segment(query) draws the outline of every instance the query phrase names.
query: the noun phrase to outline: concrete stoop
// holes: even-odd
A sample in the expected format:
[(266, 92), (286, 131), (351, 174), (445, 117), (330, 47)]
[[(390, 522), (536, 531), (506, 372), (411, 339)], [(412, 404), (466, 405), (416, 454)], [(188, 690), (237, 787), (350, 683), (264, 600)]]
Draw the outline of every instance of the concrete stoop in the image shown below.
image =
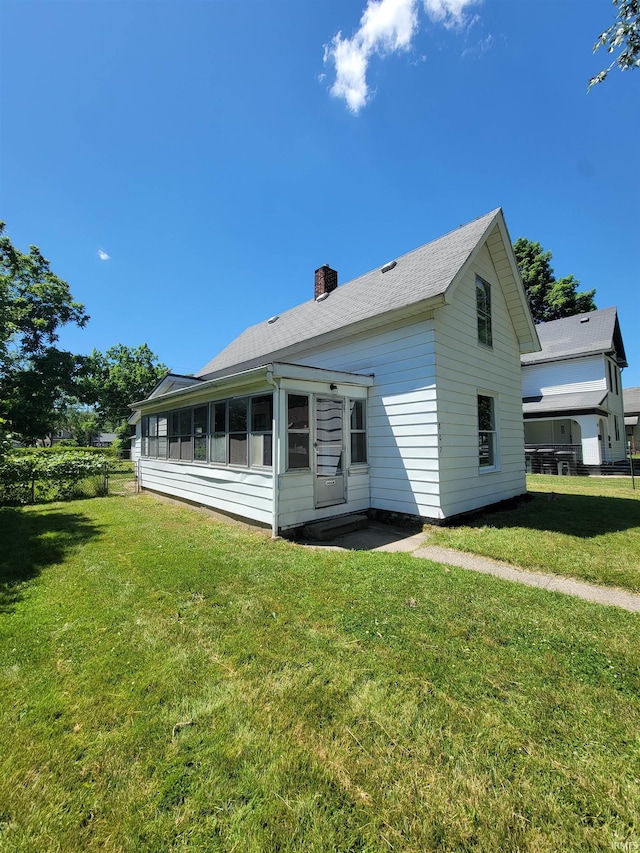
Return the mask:
[(335, 539), (348, 533), (365, 529), (369, 526), (369, 520), (367, 516), (363, 514), (350, 514), (321, 520), (321, 521), (309, 523), (302, 528), (301, 532), (303, 537), (317, 541), (325, 541)]

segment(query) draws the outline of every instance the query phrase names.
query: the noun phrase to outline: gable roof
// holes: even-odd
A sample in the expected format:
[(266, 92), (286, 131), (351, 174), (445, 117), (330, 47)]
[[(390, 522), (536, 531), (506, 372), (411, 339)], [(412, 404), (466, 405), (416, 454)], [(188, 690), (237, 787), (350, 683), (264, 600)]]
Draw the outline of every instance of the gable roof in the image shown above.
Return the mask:
[(195, 375), (201, 378), (212, 378), (240, 368), (244, 369), (271, 360), (280, 360), (306, 347), (309, 341), (334, 340), (354, 331), (353, 327), (372, 328), (390, 320), (390, 314), (397, 318), (414, 315), (417, 310), (435, 308), (452, 300), (456, 284), (486, 240), (502, 284), (509, 292), (509, 300), (522, 353), (538, 347), (537, 337), (513, 254), (502, 212), (499, 208), (397, 259), (394, 267), (385, 272), (379, 267), (334, 289), (324, 301), (311, 300), (247, 329)]
[(148, 395), (148, 399), (155, 397), (160, 396), (175, 390), (191, 386), (201, 382), (200, 378), (169, 372), (161, 379), (157, 383)]
[(523, 355), (521, 359), (522, 364), (526, 365), (596, 354), (605, 353), (613, 356), (620, 367), (627, 367), (627, 361), (615, 307), (602, 309), (540, 324), (536, 328), (542, 348), (540, 352)]
[(640, 414), (640, 387), (633, 387), (631, 388), (624, 388), (623, 393), (624, 409), (625, 415)]

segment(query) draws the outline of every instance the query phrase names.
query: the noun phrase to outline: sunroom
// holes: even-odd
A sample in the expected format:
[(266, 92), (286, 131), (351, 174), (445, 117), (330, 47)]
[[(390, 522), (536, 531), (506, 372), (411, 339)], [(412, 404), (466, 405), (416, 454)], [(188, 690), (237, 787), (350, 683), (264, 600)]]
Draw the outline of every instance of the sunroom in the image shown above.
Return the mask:
[(374, 376), (280, 363), (271, 363), (236, 374), (197, 383), (135, 403), (132, 407), (139, 413), (136, 443), (139, 449), (138, 474), (140, 487), (270, 526), (274, 535), (311, 521), (366, 510), (370, 505), (367, 441), (367, 394)]

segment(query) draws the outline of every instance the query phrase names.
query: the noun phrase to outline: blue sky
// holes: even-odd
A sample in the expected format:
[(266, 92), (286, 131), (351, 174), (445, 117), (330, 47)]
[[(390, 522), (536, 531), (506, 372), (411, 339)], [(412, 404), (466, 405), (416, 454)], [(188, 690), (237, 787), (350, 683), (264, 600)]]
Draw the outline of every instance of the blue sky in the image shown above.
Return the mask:
[(16, 246), (38, 245), (92, 317), (85, 330), (65, 329), (61, 344), (77, 352), (146, 342), (174, 372), (195, 372), (247, 326), (312, 297), (314, 269), (326, 262), (337, 269), (342, 283), (502, 205), (512, 239), (525, 235), (552, 251), (556, 276), (575, 274), (584, 289), (596, 288), (597, 307), (617, 306), (630, 367), (622, 373), (625, 387), (640, 386), (639, 286), (638, 145), (640, 126), (640, 71), (617, 71), (586, 95), (587, 82), (610, 60), (602, 51), (592, 55), (593, 42), (615, 18), (611, 0), (384, 0), (382, 7), (362, 0), (197, 0), (134, 2), (2, 0), (0, 10), (3, 41), (1, 60), (0, 213)]

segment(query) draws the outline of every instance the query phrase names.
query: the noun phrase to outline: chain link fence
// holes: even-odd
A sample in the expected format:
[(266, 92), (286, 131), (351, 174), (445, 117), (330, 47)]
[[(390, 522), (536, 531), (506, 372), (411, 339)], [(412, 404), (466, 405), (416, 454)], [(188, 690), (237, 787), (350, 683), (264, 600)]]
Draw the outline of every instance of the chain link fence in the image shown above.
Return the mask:
[(37, 467), (33, 470), (17, 469), (0, 471), (0, 505), (25, 505), (80, 498), (87, 498), (114, 495), (126, 496), (137, 493), (138, 489), (134, 463), (129, 461), (108, 459), (96, 466), (92, 472), (85, 476), (73, 471), (57, 472), (54, 477)]

